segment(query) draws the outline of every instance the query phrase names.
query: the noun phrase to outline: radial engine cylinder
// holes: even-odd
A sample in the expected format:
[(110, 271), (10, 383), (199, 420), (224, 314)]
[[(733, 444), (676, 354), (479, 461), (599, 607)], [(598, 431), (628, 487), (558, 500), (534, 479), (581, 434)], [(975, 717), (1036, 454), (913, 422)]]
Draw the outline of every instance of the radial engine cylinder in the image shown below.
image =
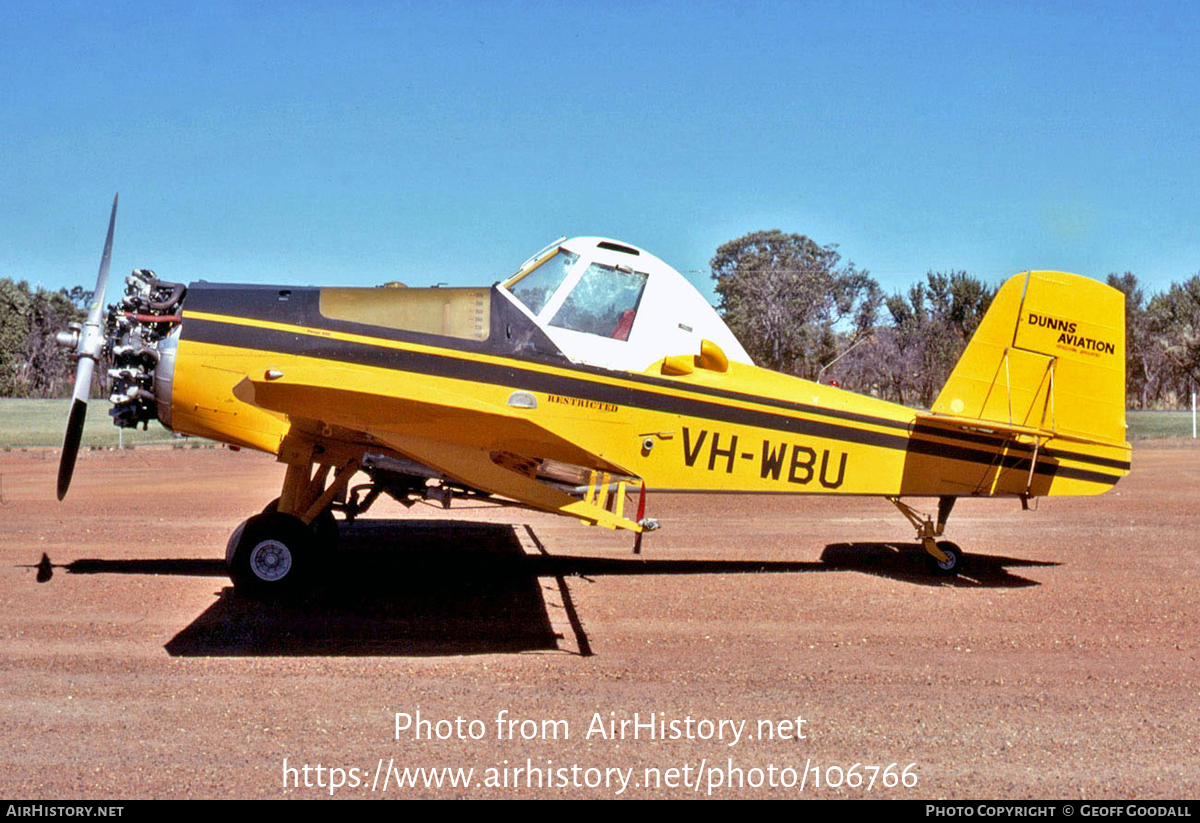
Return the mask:
[(105, 353), (109, 358), (110, 401), (113, 405), (109, 412), (117, 426), (131, 429), (141, 423), (144, 429), (151, 420), (157, 419), (170, 429), (171, 392), (176, 349), (181, 327), (181, 310), (186, 291), (185, 285), (162, 281), (150, 270), (136, 269), (126, 279), (126, 295), (117, 303), (109, 306), (106, 327)]

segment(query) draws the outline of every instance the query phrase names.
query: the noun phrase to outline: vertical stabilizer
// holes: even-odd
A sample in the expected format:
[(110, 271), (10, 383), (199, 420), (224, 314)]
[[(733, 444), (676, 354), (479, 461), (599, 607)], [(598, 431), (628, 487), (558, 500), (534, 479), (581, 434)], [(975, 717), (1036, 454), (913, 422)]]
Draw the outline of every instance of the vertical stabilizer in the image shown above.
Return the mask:
[(1004, 283), (931, 409), (938, 414), (1036, 429), (1057, 436), (1114, 445), (1125, 444), (1125, 337), (1124, 296), (1120, 291), (1090, 278), (1060, 272), (1032, 271), (1012, 277)]

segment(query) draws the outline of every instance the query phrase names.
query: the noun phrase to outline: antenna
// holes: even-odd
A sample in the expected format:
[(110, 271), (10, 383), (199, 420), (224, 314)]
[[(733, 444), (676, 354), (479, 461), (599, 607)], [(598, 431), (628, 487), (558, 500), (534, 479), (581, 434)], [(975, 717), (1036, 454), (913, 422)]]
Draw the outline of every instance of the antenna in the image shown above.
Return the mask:
[(821, 383), (822, 376), (827, 369), (850, 352), (863, 343), (873, 338), (873, 334), (867, 334), (860, 338), (830, 361), (822, 366), (817, 375), (815, 382), (819, 384)]

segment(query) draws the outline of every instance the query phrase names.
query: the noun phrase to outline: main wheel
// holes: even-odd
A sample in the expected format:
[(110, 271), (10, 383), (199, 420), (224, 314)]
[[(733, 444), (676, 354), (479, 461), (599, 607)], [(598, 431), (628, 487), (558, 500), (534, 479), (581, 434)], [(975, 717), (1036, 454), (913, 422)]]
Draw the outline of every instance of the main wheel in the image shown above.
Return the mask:
[[(313, 520), (310, 527), (320, 547), (332, 549), (336, 547), (340, 539), (340, 530), (332, 508), (326, 508)], [(279, 498), (275, 498), (263, 508), (263, 513), (273, 513), (278, 510)]]
[(939, 541), (936, 546), (948, 557), (948, 561), (940, 561), (931, 555), (926, 553), (927, 568), (933, 575), (951, 577), (956, 576), (963, 570), (965, 557), (964, 553), (956, 544), (946, 541)]
[(275, 512), (268, 512), (251, 517), (235, 533), (231, 541), (228, 563), (229, 575), (237, 591), (256, 597), (292, 595), (302, 591), (313, 578), (317, 555), (314, 544), (315, 538), (309, 527), (296, 517)]

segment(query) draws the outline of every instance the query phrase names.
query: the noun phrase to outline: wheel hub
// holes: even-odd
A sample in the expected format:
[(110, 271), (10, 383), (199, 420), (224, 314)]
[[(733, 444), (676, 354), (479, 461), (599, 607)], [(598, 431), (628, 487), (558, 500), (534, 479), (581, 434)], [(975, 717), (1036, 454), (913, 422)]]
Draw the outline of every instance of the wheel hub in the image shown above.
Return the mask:
[(290, 549), (284, 544), (275, 540), (266, 540), (257, 544), (252, 551), (250, 557), (250, 565), (256, 577), (266, 582), (275, 582), (285, 577), (292, 565), (292, 558)]

